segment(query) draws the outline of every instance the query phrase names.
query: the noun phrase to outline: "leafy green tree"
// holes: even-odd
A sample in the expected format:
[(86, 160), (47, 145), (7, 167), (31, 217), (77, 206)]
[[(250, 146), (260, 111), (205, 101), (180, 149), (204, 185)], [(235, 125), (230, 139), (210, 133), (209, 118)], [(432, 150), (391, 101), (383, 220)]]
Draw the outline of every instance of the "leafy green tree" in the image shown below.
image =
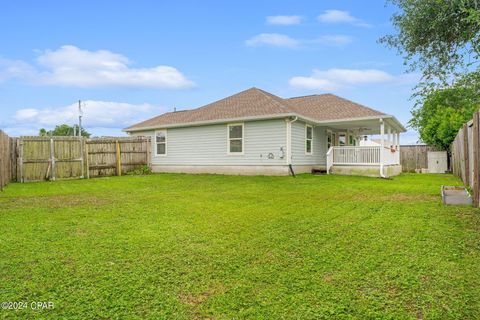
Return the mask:
[[(76, 135), (78, 135), (78, 129), (79, 129), (78, 125), (70, 126), (66, 124), (61, 124), (63, 125), (58, 125), (52, 130), (46, 131), (44, 128), (40, 129), (39, 134), (41, 136), (73, 136), (75, 131)], [(88, 132), (83, 128), (81, 133), (83, 137), (86, 137), (88, 138), (92, 135)]]
[(459, 129), (463, 124), (471, 119), (474, 112), (480, 108), (480, 88), (477, 74), (470, 74), (459, 81), (454, 85), (444, 89), (440, 89), (430, 92), (419, 106), (412, 111), (412, 118), (408, 124), (413, 128), (418, 130), (421, 140), (427, 144), (435, 146), (440, 149), (449, 151), (452, 143)]
[(390, 0), (401, 9), (399, 13), (394, 14), (391, 20), (398, 33), (385, 36), (379, 41), (397, 50), (405, 58), (405, 64), (410, 66), (410, 71), (420, 69), (423, 74), (423, 80), (420, 86), (427, 90), (436, 84), (444, 87), (449, 80), (455, 80), (456, 76), (464, 74), (475, 69), (480, 55), (480, 1), (476, 0)]

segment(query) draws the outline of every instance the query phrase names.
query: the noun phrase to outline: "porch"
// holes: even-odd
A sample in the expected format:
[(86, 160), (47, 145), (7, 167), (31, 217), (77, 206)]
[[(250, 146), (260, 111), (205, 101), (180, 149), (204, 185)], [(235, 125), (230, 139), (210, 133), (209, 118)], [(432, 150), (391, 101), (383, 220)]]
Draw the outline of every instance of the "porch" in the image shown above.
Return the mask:
[[(356, 121), (350, 124), (344, 123), (340, 123), (331, 126), (331, 133), (327, 133), (327, 141), (326, 168), (327, 174), (360, 175), (383, 177), (388, 177), (397, 175), (401, 172), (400, 157), (400, 132), (406, 131), (398, 122), (387, 119), (380, 118), (367, 121)], [(375, 135), (378, 139), (372, 139)], [(343, 130), (346, 134), (340, 132)]]

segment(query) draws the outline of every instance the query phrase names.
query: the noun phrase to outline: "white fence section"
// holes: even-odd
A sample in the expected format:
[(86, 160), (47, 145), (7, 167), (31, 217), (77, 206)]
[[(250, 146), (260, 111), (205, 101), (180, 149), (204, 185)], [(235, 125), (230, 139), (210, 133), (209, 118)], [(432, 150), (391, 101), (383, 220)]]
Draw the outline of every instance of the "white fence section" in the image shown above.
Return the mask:
[(359, 165), (372, 165), (380, 163), (380, 147), (372, 146), (365, 147), (347, 146), (334, 146), (333, 149), (333, 164), (344, 165), (348, 165), (352, 164)]
[(383, 165), (395, 165), (400, 164), (400, 154), (399, 150), (395, 149), (387, 148), (389, 147), (384, 147), (383, 150)]
[(387, 148), (382, 148), (379, 146), (334, 146), (329, 149), (327, 153), (327, 173), (329, 173), (332, 166), (335, 165), (378, 165), (382, 164), (385, 165), (400, 164), (400, 156), (399, 150)]

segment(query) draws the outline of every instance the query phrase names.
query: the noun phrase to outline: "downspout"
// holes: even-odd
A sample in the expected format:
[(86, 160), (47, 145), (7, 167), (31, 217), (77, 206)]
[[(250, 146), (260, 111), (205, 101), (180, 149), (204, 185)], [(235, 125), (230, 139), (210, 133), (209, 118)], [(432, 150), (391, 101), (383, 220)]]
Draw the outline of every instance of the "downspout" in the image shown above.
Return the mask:
[(297, 121), (298, 117), (296, 116), (292, 119), (294, 120), (286, 119), (287, 130), (286, 131), (287, 137), (286, 135), (287, 149), (287, 164), (289, 168), (290, 172), (293, 177), (295, 177), (295, 175), (292, 164), (292, 150), (291, 131), (291, 124)]
[(380, 148), (380, 156), (379, 154), (380, 160), (380, 177), (382, 178), (386, 178), (385, 174), (384, 173), (384, 155), (383, 157), (384, 151), (384, 121), (381, 117), (380, 120), (380, 141), (381, 139)]

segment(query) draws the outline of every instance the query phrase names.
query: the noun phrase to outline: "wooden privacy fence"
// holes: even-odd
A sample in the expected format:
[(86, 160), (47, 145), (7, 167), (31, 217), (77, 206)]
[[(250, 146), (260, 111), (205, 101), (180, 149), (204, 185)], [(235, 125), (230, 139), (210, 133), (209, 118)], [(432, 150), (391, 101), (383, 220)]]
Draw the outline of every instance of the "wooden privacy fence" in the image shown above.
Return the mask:
[(400, 159), (402, 167), (402, 172), (417, 172), (423, 169), (428, 169), (428, 151), (436, 151), (436, 148), (426, 145), (400, 145)]
[(141, 166), (150, 164), (150, 139), (143, 137), (135, 137), (133, 138), (109, 138), (88, 140), (86, 144), (88, 156), (87, 163), (88, 161), (89, 177), (120, 175), (133, 170)]
[(480, 156), (479, 152), (480, 146), (480, 117), (479, 112), (475, 112), (472, 119), (459, 130), (457, 135), (451, 146), (452, 160), (452, 166), (453, 174), (461, 178), (464, 184), (472, 189), (473, 202), (475, 206), (479, 207), (480, 193), (480, 164), (479, 166)]
[(101, 176), (122, 175), (141, 166), (150, 165), (150, 138), (142, 137), (86, 139), (77, 137), (21, 137), (16, 140), (16, 147), (8, 151), (12, 159), (17, 159), (11, 167), (15, 168), (17, 181), (22, 182), (62, 179), (87, 178)]
[(18, 141), (18, 157), (17, 166), (19, 181), (22, 182), (76, 178), (81, 178), (85, 177), (85, 158), (84, 147), (85, 143), (84, 139), (76, 137), (21, 137)]
[(16, 159), (15, 146), (16, 140), (15, 138), (11, 138), (2, 131), (0, 129), (0, 191), (7, 184), (11, 181), (16, 179), (16, 174), (15, 167)]

